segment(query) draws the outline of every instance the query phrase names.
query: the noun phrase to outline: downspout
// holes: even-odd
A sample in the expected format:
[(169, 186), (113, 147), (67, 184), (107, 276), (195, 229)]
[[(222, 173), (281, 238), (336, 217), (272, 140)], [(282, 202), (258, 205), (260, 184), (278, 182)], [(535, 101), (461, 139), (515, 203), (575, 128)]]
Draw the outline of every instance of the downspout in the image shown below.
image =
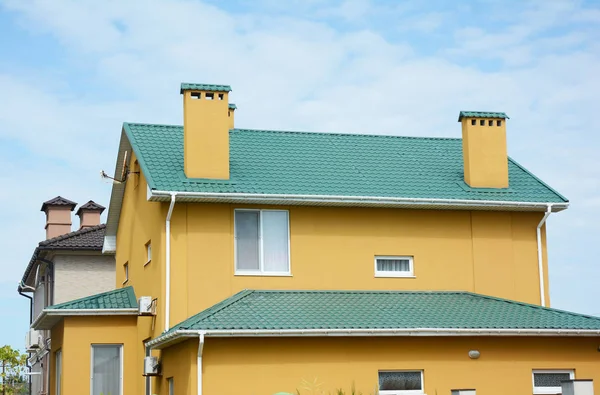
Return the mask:
[[(151, 378), (150, 376), (146, 376), (145, 379), (145, 385), (146, 383), (145, 390), (145, 395), (151, 395)], [(146, 345), (145, 346), (145, 356), (147, 357), (151, 356), (151, 348)]]
[[(24, 295), (23, 290), (20, 283), (18, 290), (19, 295), (20, 295), (29, 299), (30, 309), (30, 326), (33, 320), (33, 297), (25, 294)], [(32, 367), (29, 363), (29, 356), (26, 361), (26, 368), (28, 369), (29, 375), (28, 380), (29, 394), (31, 394), (32, 387), (32, 383), (31, 376)]]
[[(45, 292), (48, 292), (48, 300), (47, 306), (50, 306), (54, 304), (54, 287), (55, 281), (54, 277), (55, 271), (55, 267), (54, 262), (47, 259), (39, 257), (36, 259), (47, 264), (49, 268), (49, 272), (50, 276), (47, 275), (48, 280), (48, 286)], [(46, 367), (45, 365), (46, 374), (42, 376), (42, 381), (41, 385), (48, 394), (50, 391), (50, 353), (48, 353), (46, 357)], [(44, 346), (47, 347), (46, 336), (44, 336)]]
[(171, 193), (171, 200), (166, 219), (165, 230), (166, 228), (166, 252), (165, 261), (166, 265), (165, 286), (166, 291), (165, 294), (165, 319), (164, 332), (168, 331), (170, 327), (170, 290), (171, 286), (170, 281), (171, 261), (171, 252), (170, 254), (171, 246), (171, 218), (175, 203), (176, 199), (176, 193)]
[(543, 256), (541, 234), (541, 228), (545, 223), (552, 211), (552, 205), (547, 205), (547, 210), (543, 217), (537, 226), (536, 233), (537, 240), (538, 260), (538, 265), (540, 288), (540, 292), (541, 306), (546, 308), (545, 291), (544, 275), (543, 260)]
[(199, 334), (199, 342), (197, 360), (197, 395), (202, 395), (202, 362), (203, 350), (205, 339), (205, 333), (206, 332), (202, 331)]

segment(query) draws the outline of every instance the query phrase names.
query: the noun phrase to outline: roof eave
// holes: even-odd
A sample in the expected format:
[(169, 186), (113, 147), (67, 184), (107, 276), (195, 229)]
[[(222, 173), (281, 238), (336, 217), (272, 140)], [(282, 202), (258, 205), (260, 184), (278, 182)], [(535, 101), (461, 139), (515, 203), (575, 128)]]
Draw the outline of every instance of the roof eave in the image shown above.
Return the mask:
[(198, 337), (202, 334), (206, 337), (318, 337), (326, 336), (345, 337), (382, 337), (401, 336), (410, 337), (419, 336), (424, 337), (455, 336), (506, 336), (545, 337), (549, 336), (556, 337), (595, 337), (600, 336), (600, 329), (526, 329), (466, 328), (462, 329), (458, 328), (362, 328), (360, 329), (291, 329), (269, 330), (177, 330), (163, 335), (147, 343), (151, 349), (162, 349), (182, 341), (188, 338)]
[(50, 329), (63, 318), (69, 316), (107, 316), (138, 315), (138, 308), (124, 308), (122, 309), (44, 309), (31, 325), (31, 328), (38, 330), (43, 329)]
[(177, 196), (177, 201), (211, 203), (215, 202), (230, 203), (240, 203), (298, 205), (347, 206), (373, 206), (418, 208), (453, 209), (480, 209), (527, 211), (546, 211), (549, 205), (554, 213), (568, 208), (569, 202), (518, 202), (483, 200), (468, 200), (444, 199), (358, 196), (319, 195), (256, 194), (226, 193), (189, 192), (150, 190), (148, 196), (148, 201), (170, 201), (172, 193)]

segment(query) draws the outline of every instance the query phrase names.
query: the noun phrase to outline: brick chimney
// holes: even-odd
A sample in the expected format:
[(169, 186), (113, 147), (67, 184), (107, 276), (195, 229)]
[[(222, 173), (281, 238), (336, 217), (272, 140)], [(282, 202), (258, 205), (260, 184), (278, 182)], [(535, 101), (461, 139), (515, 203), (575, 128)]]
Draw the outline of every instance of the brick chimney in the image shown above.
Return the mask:
[(180, 92), (183, 96), (184, 130), (184, 171), (187, 178), (229, 179), (229, 130), (233, 123), (233, 111), (228, 102), (228, 97), (231, 87), (227, 85), (222, 85), (187, 83), (181, 83)]
[(105, 208), (91, 200), (78, 208), (76, 214), (80, 219), (80, 227), (79, 229), (96, 226), (100, 224), (100, 217)]
[(71, 218), (71, 213), (74, 209), (77, 203), (64, 198), (60, 196), (58, 196), (43, 203), (41, 209), (46, 215), (46, 223), (45, 227), (46, 231), (46, 239), (52, 238), (71, 232), (71, 227), (72, 223)]
[(473, 188), (509, 188), (509, 182), (506, 129), (507, 114), (500, 112), (483, 112), (461, 111), (458, 120), (462, 125), (462, 136), (464, 171), (464, 182)]

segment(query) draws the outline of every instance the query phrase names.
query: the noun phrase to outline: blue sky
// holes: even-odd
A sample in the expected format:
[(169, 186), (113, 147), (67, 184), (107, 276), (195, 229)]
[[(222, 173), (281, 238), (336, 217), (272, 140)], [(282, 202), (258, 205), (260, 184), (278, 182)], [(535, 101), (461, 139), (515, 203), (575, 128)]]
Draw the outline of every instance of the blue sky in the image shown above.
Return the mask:
[(589, 1), (561, 1), (485, 0), (460, 2), (347, 0), (170, 1), (0, 0), (0, 186), (0, 251), (0, 311), (6, 324), (0, 327), (0, 343), (22, 348), (28, 323), (28, 302), (16, 293), (16, 285), (36, 245), (44, 236), (44, 216), (39, 210), (42, 202), (59, 194), (82, 204), (91, 199), (107, 206), (111, 186), (99, 180), (99, 170), (113, 170), (121, 122), (181, 123), (182, 111), (178, 87), (182, 81), (232, 84), (233, 98), (237, 105), (236, 125), (251, 128), (456, 137), (461, 133), (456, 118), (460, 110), (506, 111), (508, 115), (509, 154), (570, 199), (572, 208), (549, 218), (550, 285), (552, 306), (600, 316), (600, 287), (596, 286), (600, 273), (595, 253), (600, 233), (600, 141), (596, 117), (600, 100), (600, 3)]

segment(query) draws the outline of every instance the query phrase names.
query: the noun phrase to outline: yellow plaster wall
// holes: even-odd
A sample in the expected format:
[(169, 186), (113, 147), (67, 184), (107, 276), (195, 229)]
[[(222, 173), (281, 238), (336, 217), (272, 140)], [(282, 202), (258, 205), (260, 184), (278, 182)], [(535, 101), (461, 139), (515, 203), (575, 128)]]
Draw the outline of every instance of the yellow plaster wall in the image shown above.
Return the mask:
[[(173, 299), (171, 323), (175, 324), (243, 289), (342, 289), (381, 290), (462, 290), (503, 297), (536, 304), (540, 304), (537, 258), (536, 227), (543, 213), (528, 213), (413, 210), (362, 208), (306, 207), (294, 206), (276, 208), (289, 209), (291, 248), (291, 277), (235, 276), (234, 261), (233, 213), (235, 208), (252, 206), (220, 204), (177, 204), (172, 219), (172, 291)], [(374, 255), (414, 255), (415, 278), (374, 278)]]
[[(235, 339), (207, 338), (204, 349), (203, 378), (203, 394), (273, 394), (283, 390), (294, 394), (304, 380), (312, 381), (316, 378), (325, 394), (341, 387), (349, 392), (352, 382), (365, 394), (374, 393), (379, 370), (424, 370), (425, 394), (449, 394), (451, 389), (476, 388), (479, 395), (532, 394), (532, 369), (575, 369), (575, 377), (581, 379), (593, 379), (596, 384), (600, 382), (598, 338), (518, 338), (476, 337), (376, 338), (239, 338)], [(468, 357), (469, 350), (479, 350), (482, 356), (475, 361)], [(195, 344), (191, 340), (187, 346), (192, 350)], [(301, 394), (313, 394), (309, 391), (301, 390)]]
[[(64, 344), (64, 320), (62, 320), (52, 328), (51, 333), (51, 356), (49, 359), (50, 366), (49, 387), (50, 395), (56, 395), (56, 384), (55, 380), (56, 376), (56, 354), (60, 349), (63, 353), (62, 357), (63, 369), (62, 367), (63, 376), (71, 371), (65, 370), (64, 359), (64, 354), (65, 350)], [(62, 390), (64, 387), (64, 380), (61, 385), (61, 392), (64, 393), (64, 390)], [(70, 369), (70, 366), (66, 367)], [(66, 349), (68, 352), (68, 347)]]
[(140, 382), (137, 378), (140, 373), (141, 362), (137, 354), (137, 316), (118, 316), (76, 317), (65, 317), (62, 323), (57, 325), (52, 331), (52, 349), (53, 359), (51, 365), (51, 395), (55, 395), (54, 374), (54, 364), (56, 351), (62, 349), (63, 374), (62, 379), (62, 394), (84, 394), (90, 392), (91, 350), (92, 344), (123, 344), (123, 394), (135, 394), (142, 393), (143, 387), (139, 387)]
[(173, 378), (174, 388), (174, 395), (196, 395), (197, 383), (197, 362), (198, 338), (189, 340), (170, 347), (162, 351), (162, 357), (161, 362), (162, 370), (162, 374), (158, 379), (156, 385), (153, 390), (153, 393), (160, 394), (168, 394), (168, 387), (167, 378)]
[[(462, 137), (464, 168), (464, 178), (466, 183), (472, 187), (487, 188), (509, 188), (506, 129), (506, 119), (500, 119), (501, 126), (496, 126), (496, 123), (499, 119), (483, 119), (484, 125), (480, 126), (480, 118), (475, 119), (476, 125), (471, 125), (472, 118), (463, 118), (461, 122), (462, 124)], [(489, 120), (493, 120), (493, 126), (488, 126)]]

